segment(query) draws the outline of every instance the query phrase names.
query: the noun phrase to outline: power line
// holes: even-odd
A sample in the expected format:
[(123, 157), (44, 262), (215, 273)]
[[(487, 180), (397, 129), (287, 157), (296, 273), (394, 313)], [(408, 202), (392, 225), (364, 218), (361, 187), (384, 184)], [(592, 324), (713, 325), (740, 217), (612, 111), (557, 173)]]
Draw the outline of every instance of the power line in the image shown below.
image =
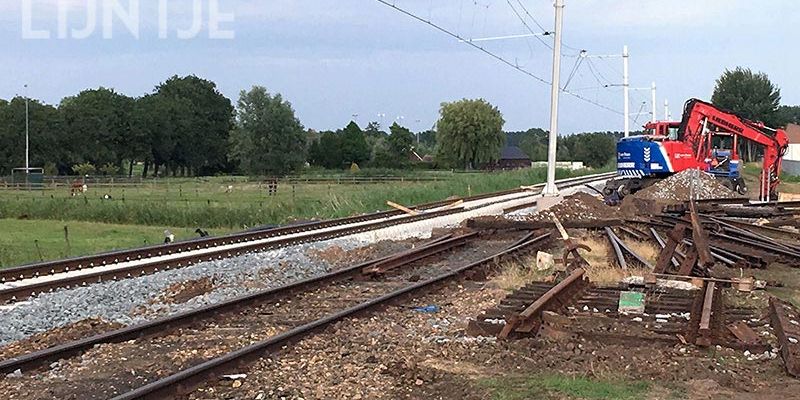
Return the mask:
[(518, 3), (522, 9), (525, 14), (543, 31), (547, 31), (548, 30), (543, 27), (543, 25), (538, 22), (528, 10), (524, 5), (521, 0), (517, 0)]
[[(498, 55), (490, 51), (483, 47), (469, 41), (455, 33), (430, 21), (416, 15), (385, 0), (376, 0), (376, 1), (397, 11), (411, 18), (428, 25), (433, 28), (466, 44), (478, 50), (500, 62), (546, 85), (551, 85), (551, 82), (536, 75), (526, 70)], [(623, 115), (620, 111), (616, 110), (578, 94), (561, 88), (561, 92), (616, 114)]]
[[(537, 34), (528, 24), (525, 20), (520, 14), (511, 2), (510, 0), (505, 0), (517, 17), (522, 23), (525, 27), (530, 33), (535, 35)], [(538, 36), (534, 36), (536, 39), (551, 50), (553, 49), (552, 45), (551, 45), (542, 39)], [(549, 32), (546, 30), (534, 20), (534, 21), (539, 27), (544, 35), (549, 35)]]

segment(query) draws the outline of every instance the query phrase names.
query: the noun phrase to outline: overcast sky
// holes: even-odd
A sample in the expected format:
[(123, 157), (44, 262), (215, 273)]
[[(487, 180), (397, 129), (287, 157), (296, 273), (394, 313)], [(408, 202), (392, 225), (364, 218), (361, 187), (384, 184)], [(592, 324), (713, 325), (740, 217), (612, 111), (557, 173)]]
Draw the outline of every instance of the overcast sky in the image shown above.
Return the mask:
[[(110, 87), (132, 96), (143, 95), (170, 76), (192, 74), (215, 81), (222, 93), (235, 101), (240, 90), (260, 84), (290, 100), (305, 126), (319, 130), (341, 128), (356, 114), (359, 124), (382, 119), (387, 123), (400, 116), (414, 130), (428, 129), (436, 121), (440, 102), (481, 96), (499, 107), (505, 117), (507, 131), (549, 126), (549, 87), (436, 30), (373, 0), (219, 0), (219, 29), (214, 33), (208, 19), (213, 0), (168, 0), (165, 15), (155, 0), (143, 0), (139, 6), (138, 38), (115, 16), (110, 39), (103, 39), (103, 0), (30, 0), (30, 24), (26, 23), (24, 0), (3, 0), (0, 4), (0, 99), (23, 93), (23, 83), (30, 83), (29, 95), (53, 104), (86, 88)], [(684, 101), (691, 97), (710, 98), (715, 80), (724, 69), (742, 65), (765, 73), (782, 88), (783, 104), (800, 104), (800, 78), (796, 45), (800, 8), (792, 0), (751, 1), (723, 0), (566, 0), (564, 27), (565, 56), (562, 62), (564, 84), (576, 61), (574, 49), (585, 49), (593, 55), (620, 54), (624, 44), (630, 45), (631, 86), (642, 88), (658, 82), (658, 114), (662, 117), (664, 98), (669, 99), (674, 116), (679, 114)], [(505, 0), (397, 0), (393, 3), (468, 39), (519, 34), (529, 32)], [(599, 88), (600, 84), (621, 84), (622, 60), (618, 58), (583, 62), (567, 88), (614, 110), (623, 111), (621, 88)], [(543, 79), (550, 81), (552, 51), (534, 37), (482, 43), (487, 49)], [(560, 133), (594, 130), (622, 130), (623, 116), (568, 96), (562, 96)], [(548, 0), (509, 0), (535, 31), (540, 31), (519, 5), (520, 1), (534, 18), (548, 30), (553, 28), (553, 6)], [(196, 37), (186, 40), (178, 39), (178, 30), (189, 30), (194, 20), (193, 1), (202, 6), (202, 26)], [(85, 39), (73, 39), (72, 29), (81, 30), (88, 20), (96, 20), (96, 29)], [(633, 91), (631, 112), (639, 112), (643, 101), (649, 101), (650, 91)], [(65, 9), (67, 39), (59, 39), (59, 2)], [(37, 35), (49, 34), (52, 39), (25, 39), (26, 26)], [(230, 31), (234, 39), (209, 39), (210, 35), (225, 36)], [(135, 1), (118, 0), (124, 7)], [(638, 126), (649, 116), (640, 116)]]

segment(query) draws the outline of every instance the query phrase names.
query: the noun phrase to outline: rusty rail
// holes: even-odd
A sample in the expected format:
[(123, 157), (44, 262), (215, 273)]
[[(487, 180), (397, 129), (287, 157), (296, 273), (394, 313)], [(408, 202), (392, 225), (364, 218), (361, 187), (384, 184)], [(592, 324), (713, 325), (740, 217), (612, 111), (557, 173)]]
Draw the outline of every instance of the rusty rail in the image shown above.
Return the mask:
[(160, 333), (165, 330), (187, 325), (199, 320), (208, 318), (257, 303), (261, 303), (288, 296), (302, 290), (310, 290), (359, 275), (363, 269), (389, 261), (396, 267), (412, 263), (453, 247), (463, 240), (473, 237), (474, 233), (451, 239), (447, 236), (435, 239), (415, 249), (400, 252), (389, 256), (376, 259), (354, 266), (322, 275), (298, 281), (279, 287), (242, 296), (220, 303), (135, 325), (81, 339), (0, 362), (0, 373), (12, 372), (17, 369), (27, 370), (44, 365), (49, 362), (79, 354), (101, 343), (116, 343), (134, 339), (147, 335)]
[(377, 261), (368, 266), (362, 268), (362, 274), (369, 275), (384, 274), (391, 270), (410, 263), (453, 248), (464, 245), (470, 240), (477, 236), (478, 232), (471, 233), (462, 235), (439, 241), (435, 241), (424, 246), (399, 253), (383, 260)]
[(351, 316), (362, 314), (406, 296), (428, 290), (437, 285), (466, 274), (474, 270), (491, 264), (503, 257), (537, 244), (537, 240), (532, 240), (513, 248), (507, 249), (476, 262), (458, 268), (428, 280), (411, 285), (327, 316), (265, 340), (205, 362), (116, 397), (113, 400), (156, 399), (172, 398), (179, 394), (188, 392), (205, 382), (210, 377), (219, 376), (241, 366), (243, 364), (257, 359), (266, 354), (277, 351), (288, 344), (296, 342), (327, 327), (331, 324)]
[(712, 329), (711, 324), (715, 306), (714, 301), (716, 290), (716, 283), (713, 281), (709, 281), (705, 283), (705, 288), (703, 304), (699, 323), (698, 334), (696, 344), (702, 346), (711, 346), (711, 341)]
[(787, 373), (795, 377), (800, 377), (800, 328), (797, 324), (800, 320), (800, 314), (797, 308), (788, 303), (773, 297), (769, 299), (771, 324), (779, 340), (780, 344), (781, 354)]
[(531, 305), (517, 315), (507, 318), (506, 324), (498, 336), (500, 338), (506, 339), (514, 332), (532, 332), (538, 325), (542, 312), (549, 309), (558, 308), (564, 305), (581, 289), (585, 286), (586, 282), (584, 279), (585, 270), (580, 268), (574, 271), (567, 277), (534, 301)]

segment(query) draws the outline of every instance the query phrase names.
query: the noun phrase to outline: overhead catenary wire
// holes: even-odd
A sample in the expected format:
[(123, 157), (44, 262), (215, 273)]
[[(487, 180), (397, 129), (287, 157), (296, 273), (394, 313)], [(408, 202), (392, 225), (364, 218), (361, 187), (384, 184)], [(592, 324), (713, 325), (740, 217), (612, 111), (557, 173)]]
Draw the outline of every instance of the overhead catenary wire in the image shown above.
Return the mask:
[[(507, 3), (517, 17), (522, 23), (525, 28), (532, 34), (537, 35), (537, 32), (534, 31), (522, 16), (517, 10), (512, 3), (511, 0), (506, 0)], [(553, 49), (552, 45), (544, 40), (538, 36), (534, 36), (537, 40), (547, 47), (552, 50)], [(534, 20), (534, 22), (538, 25), (541, 30), (540, 34), (548, 35), (551, 33), (543, 28), (538, 22)]]
[[(539, 82), (551, 86), (551, 82), (536, 75), (520, 67), (516, 64), (489, 50), (466, 39), (460, 35), (453, 32), (429, 20), (427, 20), (407, 10), (385, 0), (376, 0), (376, 1), (401, 13), (413, 19), (423, 23), (476, 49), (496, 60), (530, 77)], [(623, 112), (617, 110), (568, 90), (561, 88), (562, 92), (580, 100), (619, 115), (623, 115)]]

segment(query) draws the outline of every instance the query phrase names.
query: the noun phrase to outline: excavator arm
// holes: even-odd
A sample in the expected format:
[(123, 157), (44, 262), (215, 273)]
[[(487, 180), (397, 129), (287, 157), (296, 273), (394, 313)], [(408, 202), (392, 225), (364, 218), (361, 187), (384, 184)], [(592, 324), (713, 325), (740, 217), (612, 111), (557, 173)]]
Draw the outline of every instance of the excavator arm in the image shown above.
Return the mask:
[(760, 197), (764, 200), (777, 197), (777, 190), (780, 180), (782, 158), (788, 147), (788, 138), (784, 130), (778, 129), (771, 129), (758, 122), (754, 122), (739, 116), (732, 112), (720, 109), (710, 104), (697, 99), (691, 99), (685, 103), (683, 118), (678, 133), (680, 139), (691, 146), (697, 161), (702, 162), (710, 153), (712, 149), (711, 137), (716, 129), (756, 142), (764, 147), (764, 159), (761, 177)]

